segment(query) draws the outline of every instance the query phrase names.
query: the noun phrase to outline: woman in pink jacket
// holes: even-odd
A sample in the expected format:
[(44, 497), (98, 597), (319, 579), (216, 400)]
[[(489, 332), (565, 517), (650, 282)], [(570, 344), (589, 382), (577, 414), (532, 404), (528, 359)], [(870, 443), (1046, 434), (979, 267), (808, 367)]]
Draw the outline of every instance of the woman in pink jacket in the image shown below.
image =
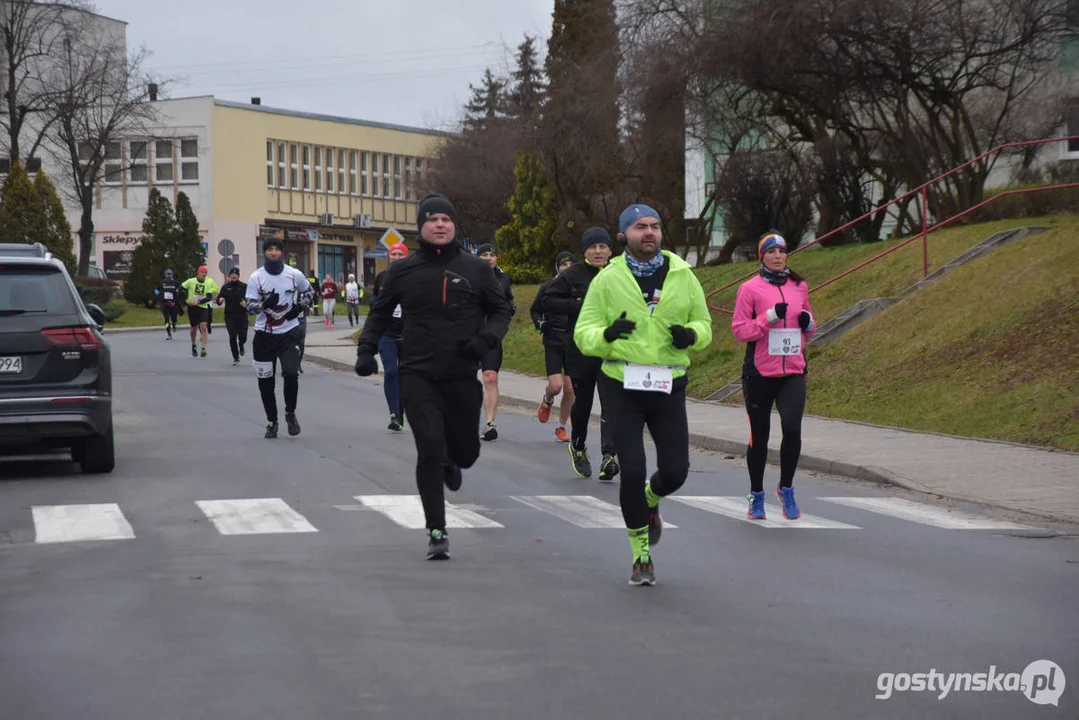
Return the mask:
[(770, 231), (759, 238), (758, 255), (761, 262), (758, 275), (739, 287), (731, 328), (736, 339), (747, 344), (743, 370), (743, 393), (750, 424), (750, 439), (747, 451), (747, 460), (751, 489), (747, 518), (765, 520), (763, 481), (767, 459), (771, 412), (774, 403), (780, 416), (782, 435), (780, 451), (780, 481), (776, 491), (785, 519), (794, 520), (800, 516), (792, 485), (801, 449), (801, 425), (806, 399), (806, 373), (805, 344), (816, 328), (805, 279), (787, 267), (787, 242), (778, 232)]

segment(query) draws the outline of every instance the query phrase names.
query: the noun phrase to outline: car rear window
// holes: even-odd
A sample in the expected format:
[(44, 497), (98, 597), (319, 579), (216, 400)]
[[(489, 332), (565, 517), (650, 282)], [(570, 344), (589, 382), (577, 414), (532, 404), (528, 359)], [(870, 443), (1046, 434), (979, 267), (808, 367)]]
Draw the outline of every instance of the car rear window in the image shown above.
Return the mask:
[(76, 312), (76, 304), (62, 272), (54, 267), (8, 265), (0, 264), (0, 316), (14, 314), (10, 311), (23, 311), (27, 313), (72, 314)]

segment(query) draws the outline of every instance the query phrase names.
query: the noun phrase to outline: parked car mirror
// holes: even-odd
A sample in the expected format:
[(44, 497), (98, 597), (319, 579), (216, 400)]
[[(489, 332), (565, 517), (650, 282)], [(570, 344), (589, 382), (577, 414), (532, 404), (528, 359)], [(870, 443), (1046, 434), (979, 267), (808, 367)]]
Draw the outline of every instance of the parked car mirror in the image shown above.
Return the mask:
[(90, 315), (97, 324), (99, 329), (103, 328), (105, 321), (105, 315), (102, 309), (97, 304), (88, 304), (87, 309)]

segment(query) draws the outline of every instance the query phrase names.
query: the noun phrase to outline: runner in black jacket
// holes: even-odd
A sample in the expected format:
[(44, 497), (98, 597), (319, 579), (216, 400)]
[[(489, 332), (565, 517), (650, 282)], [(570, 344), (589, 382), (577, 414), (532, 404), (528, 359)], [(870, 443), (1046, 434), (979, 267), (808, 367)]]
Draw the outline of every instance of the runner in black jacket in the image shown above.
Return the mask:
[(155, 295), (159, 297), (167, 335), (167, 340), (171, 340), (176, 327), (178, 313), (182, 311), (183, 303), (183, 290), (180, 283), (175, 279), (171, 269), (165, 269), (164, 278), (154, 291)]
[[(543, 283), (537, 292), (530, 310), (530, 314), (534, 325), (541, 333), (544, 347), (547, 382), (543, 397), (537, 412), (537, 417), (542, 424), (548, 422), (554, 399), (564, 390), (563, 400), (560, 404), (559, 424), (555, 431), (556, 439), (561, 442), (568, 442), (570, 438), (565, 428), (574, 399), (572, 384), (566, 368), (566, 348), (570, 326), (567, 314), (546, 313), (543, 308), (545, 293), (555, 279)], [(555, 265), (556, 275), (574, 264), (576, 260), (572, 253), (564, 251), (556, 256)]]
[[(494, 441), (498, 436), (495, 420), (499, 400), (498, 377), (503, 358), (501, 341), (497, 347), (486, 354), (481, 360), (482, 379), (484, 390), (483, 405), (486, 422), (481, 438), (486, 441)], [(511, 316), (516, 314), (516, 309), (509, 276), (497, 266), (498, 249), (491, 243), (486, 243), (479, 246), (476, 255), (487, 262), (493, 269), (496, 277), (511, 308)]]
[[(580, 477), (589, 478), (592, 470), (586, 449), (588, 426), (602, 364), (602, 359), (584, 356), (573, 341), (573, 331), (589, 284), (607, 263), (611, 254), (609, 233), (601, 227), (590, 227), (584, 233), (582, 239), (584, 258), (558, 275), (544, 293), (543, 309), (547, 313), (568, 315), (569, 328), (566, 346), (566, 369), (572, 381), (575, 399), (571, 412), (572, 440), (568, 448), (574, 470)], [(599, 480), (610, 483), (620, 470), (615, 455), (613, 440), (606, 420), (601, 395), (601, 448), (603, 455), (599, 472)]]
[(460, 488), (463, 468), (472, 467), (480, 453), (480, 442), (474, 427), (482, 405), (482, 385), (476, 378), (481, 358), (500, 343), (508, 330), (512, 310), (489, 264), (462, 250), (456, 241), (455, 209), (446, 197), (430, 194), (419, 203), (418, 222), (421, 237), (418, 251), (391, 265), (369, 313), (357, 346), (356, 374), (366, 376), (377, 372), (377, 344), (392, 320), (395, 307), (401, 306), (402, 329), (399, 368), (403, 404), (417, 447), (417, 484), (423, 505), (429, 537), (427, 559), (448, 559), (443, 484), (454, 492)]
[(245, 297), (247, 285), (240, 280), (240, 273), (238, 267), (232, 267), (227, 277), (228, 282), (221, 287), (217, 300), (218, 305), (224, 304), (225, 323), (229, 339), (230, 348), (234, 361), (233, 365), (239, 365), (240, 360), (245, 354), (245, 346), (247, 342), (249, 323)]

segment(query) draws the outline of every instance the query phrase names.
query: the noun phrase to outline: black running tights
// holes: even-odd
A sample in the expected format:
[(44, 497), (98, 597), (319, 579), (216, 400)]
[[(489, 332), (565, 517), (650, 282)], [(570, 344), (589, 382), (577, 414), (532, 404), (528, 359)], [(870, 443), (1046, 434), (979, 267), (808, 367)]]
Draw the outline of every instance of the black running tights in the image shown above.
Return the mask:
[(604, 455), (616, 455), (612, 434), (608, 420), (609, 415), (606, 402), (606, 389), (601, 385), (597, 385), (597, 377), (602, 375), (597, 362), (595, 371), (571, 376), (574, 395), (574, 400), (571, 410), (571, 435), (573, 447), (579, 450), (586, 449), (587, 434), (595, 395), (599, 391), (601, 406), (601, 450)]
[(648, 428), (656, 448), (657, 468), (650, 481), (653, 492), (660, 496), (670, 495), (683, 486), (689, 472), (689, 453), (688, 426), (684, 388), (672, 391), (670, 395), (658, 392), (625, 390), (620, 382), (601, 374), (599, 381), (604, 388), (603, 397), (608, 404), (614, 446), (621, 468), (620, 501), (623, 517), (627, 528), (639, 528), (648, 525), (649, 511), (645, 494), (645, 482), (647, 475), (647, 463), (644, 444), (644, 427)]
[(268, 421), (276, 423), (278, 419), (278, 412), (275, 394), (275, 378), (278, 361), (281, 367), (286, 414), (295, 412), (298, 396), (299, 338), (297, 330), (293, 329), (287, 333), (277, 335), (256, 331), (252, 343), (252, 353), (253, 365), (256, 371), (260, 393)]
[(474, 378), (434, 381), (424, 376), (403, 372), (399, 376), (403, 406), (417, 449), (416, 481), (424, 511), (427, 529), (445, 529), (444, 480), (451, 463), (463, 469), (471, 467), (480, 455), (480, 440), (475, 428), (475, 420), (482, 408), (483, 385)]
[(743, 392), (750, 425), (750, 438), (747, 450), (747, 462), (752, 492), (763, 491), (763, 481), (767, 460), (772, 408), (774, 404), (780, 416), (782, 436), (780, 448), (780, 486), (791, 487), (801, 451), (801, 426), (806, 400), (806, 385), (804, 375), (791, 375), (783, 377), (744, 376), (743, 381)]

